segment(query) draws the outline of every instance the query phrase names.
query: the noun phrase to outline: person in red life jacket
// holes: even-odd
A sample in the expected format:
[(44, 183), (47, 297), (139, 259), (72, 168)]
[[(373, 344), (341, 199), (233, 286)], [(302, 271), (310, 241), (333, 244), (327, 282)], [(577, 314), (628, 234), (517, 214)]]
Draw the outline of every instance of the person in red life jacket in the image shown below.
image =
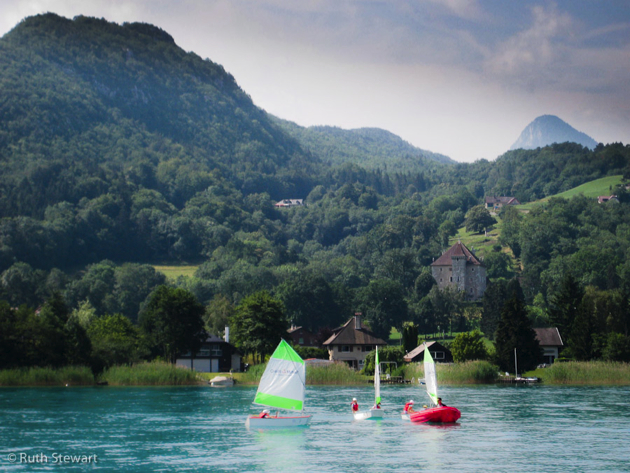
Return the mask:
[(415, 401), (411, 400), (405, 404), (403, 411), (406, 415), (407, 414), (414, 412), (413, 408), (414, 402)]
[(353, 414), (354, 413), (358, 412), (359, 408), (356, 398), (353, 398), (351, 406), (352, 410)]
[(442, 403), (442, 399), (440, 398), (438, 398), (437, 403), (437, 407), (447, 407), (446, 405)]
[(381, 404), (379, 401), (378, 403), (374, 405), (372, 409), (381, 409)]
[(270, 415), (270, 410), (266, 409), (260, 413), (259, 418), (268, 418)]

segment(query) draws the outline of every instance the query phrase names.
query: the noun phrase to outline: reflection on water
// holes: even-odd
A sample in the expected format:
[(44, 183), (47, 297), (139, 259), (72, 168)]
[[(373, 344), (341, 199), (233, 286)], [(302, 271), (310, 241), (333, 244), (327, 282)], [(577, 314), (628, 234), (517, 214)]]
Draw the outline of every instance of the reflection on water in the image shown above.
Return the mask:
[[(76, 388), (0, 389), (0, 471), (30, 471), (30, 465), (8, 462), (10, 453), (42, 454), (97, 455), (100, 462), (91, 465), (91, 469), (133, 471), (300, 472), (481, 471), (550, 471), (627, 471), (630, 458), (627, 447), (630, 442), (629, 387), (478, 386), (474, 387), (443, 387), (440, 392), (446, 403), (459, 408), (462, 413), (461, 421), (452, 425), (413, 424), (399, 419), (404, 402), (413, 399), (420, 404), (426, 395), (419, 386), (383, 386), (382, 391), (384, 419), (355, 421), (350, 410), (350, 401), (355, 396), (363, 406), (373, 399), (373, 387), (360, 387), (308, 387), (306, 400), (307, 412), (313, 415), (310, 426), (295, 429), (247, 430), (244, 424), (246, 416), (258, 412), (259, 408), (251, 404), (255, 388), (237, 387), (218, 390), (204, 387), (170, 388)], [(37, 464), (37, 471), (60, 471), (59, 465)], [(63, 465), (64, 470), (84, 470), (82, 465)]]

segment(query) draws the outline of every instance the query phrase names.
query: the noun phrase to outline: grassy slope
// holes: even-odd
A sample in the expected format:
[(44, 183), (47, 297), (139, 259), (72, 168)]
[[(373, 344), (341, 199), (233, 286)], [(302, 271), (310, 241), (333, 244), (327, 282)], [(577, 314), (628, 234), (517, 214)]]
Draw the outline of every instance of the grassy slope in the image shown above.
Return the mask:
[[(557, 194), (552, 197), (561, 197), (567, 199), (577, 195), (582, 194), (586, 196), (595, 198), (602, 195), (610, 195), (611, 191), (611, 188), (621, 183), (622, 175), (617, 175), (615, 176), (609, 176), (586, 183), (564, 192)], [(551, 197), (548, 197), (537, 201), (517, 206), (518, 210), (530, 210), (535, 205), (548, 201)]]
[(190, 265), (174, 266), (158, 265), (154, 265), (155, 270), (164, 274), (167, 278), (172, 279), (177, 279), (179, 276), (192, 277), (197, 270), (198, 266)]

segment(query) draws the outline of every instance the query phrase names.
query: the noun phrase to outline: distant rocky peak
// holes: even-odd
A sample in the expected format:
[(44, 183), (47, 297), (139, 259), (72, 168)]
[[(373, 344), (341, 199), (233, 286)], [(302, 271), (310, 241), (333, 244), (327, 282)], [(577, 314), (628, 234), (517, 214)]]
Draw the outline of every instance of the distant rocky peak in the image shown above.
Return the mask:
[(533, 149), (550, 145), (554, 143), (574, 142), (591, 149), (595, 148), (597, 142), (592, 138), (584, 133), (577, 130), (556, 116), (550, 115), (543, 115), (532, 121), (523, 131), (519, 137), (510, 149)]

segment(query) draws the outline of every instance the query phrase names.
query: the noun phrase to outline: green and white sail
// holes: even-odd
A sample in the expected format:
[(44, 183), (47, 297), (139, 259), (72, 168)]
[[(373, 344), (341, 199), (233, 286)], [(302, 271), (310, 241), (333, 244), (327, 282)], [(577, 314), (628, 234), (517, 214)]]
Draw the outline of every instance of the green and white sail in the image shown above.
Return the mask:
[(375, 360), (374, 382), (375, 390), (375, 405), (377, 405), (381, 402), (380, 387), (380, 366), (378, 352), (378, 347), (376, 347)]
[(254, 403), (274, 408), (297, 411), (303, 411), (305, 388), (305, 363), (290, 345), (282, 340), (270, 358), (259, 384)]
[(433, 404), (437, 405), (438, 394), (437, 393), (437, 379), (435, 365), (434, 361), (432, 357), (428, 348), (425, 342), (424, 357), (424, 370), (427, 393), (431, 399)]

